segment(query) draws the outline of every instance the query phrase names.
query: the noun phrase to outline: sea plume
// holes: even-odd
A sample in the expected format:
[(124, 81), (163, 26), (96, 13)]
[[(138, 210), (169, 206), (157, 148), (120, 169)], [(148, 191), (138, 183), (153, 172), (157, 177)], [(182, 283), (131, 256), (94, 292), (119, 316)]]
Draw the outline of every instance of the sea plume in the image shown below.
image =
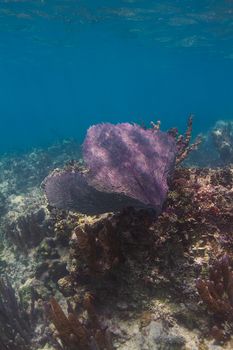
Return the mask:
[(176, 153), (176, 141), (172, 136), (159, 130), (151, 129), (145, 129), (135, 124), (123, 123), (115, 125), (108, 123), (94, 125), (89, 128), (83, 146), (83, 156), (87, 171), (82, 172), (74, 167), (61, 171), (55, 172), (48, 176), (44, 182), (45, 193), (50, 204), (56, 207), (66, 209), (73, 209), (87, 214), (91, 214), (112, 211), (118, 211), (127, 206), (132, 206), (138, 208), (150, 207), (159, 212), (161, 209), (167, 194), (168, 188), (168, 179), (174, 169)]

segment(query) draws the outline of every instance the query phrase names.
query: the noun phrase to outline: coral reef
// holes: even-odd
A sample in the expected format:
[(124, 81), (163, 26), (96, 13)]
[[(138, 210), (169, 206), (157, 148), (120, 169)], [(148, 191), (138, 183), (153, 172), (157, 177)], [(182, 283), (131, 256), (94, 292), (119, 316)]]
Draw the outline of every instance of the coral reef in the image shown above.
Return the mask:
[[(209, 169), (195, 169), (177, 168), (174, 174), (172, 186), (167, 198), (165, 210), (157, 219), (147, 211), (136, 211), (132, 209), (127, 209), (121, 213), (104, 215), (94, 218), (87, 218), (81, 222), (77, 219), (77, 225), (72, 232), (68, 267), (71, 279), (59, 282), (64, 283), (61, 289), (67, 295), (73, 295), (78, 294), (80, 282), (85, 284), (102, 300), (108, 298), (104, 288), (111, 291), (113, 299), (116, 292), (121, 294), (119, 287), (113, 280), (124, 279), (125, 288), (132, 298), (136, 298), (134, 287), (139, 293), (141, 281), (147, 289), (153, 294), (158, 286), (163, 289), (168, 288), (174, 298), (184, 297), (197, 304), (195, 293), (195, 278), (202, 265), (207, 264), (209, 259), (222, 251), (221, 238), (223, 234), (228, 237), (232, 236), (232, 231), (233, 173), (231, 168), (213, 170)], [(142, 270), (142, 265), (146, 260), (146, 267)], [(126, 306), (118, 306), (124, 310)], [(87, 279), (82, 277), (92, 277)]]
[(74, 167), (58, 172), (53, 173), (45, 179), (44, 184), (45, 193), (50, 205), (63, 209), (75, 209), (83, 213), (90, 214), (94, 214), (112, 211), (118, 211), (126, 206), (141, 207), (147, 206), (153, 208), (160, 213), (168, 191), (168, 180), (174, 169), (176, 153), (176, 147), (174, 138), (170, 135), (159, 130), (149, 129), (146, 130), (135, 124), (131, 124), (125, 123), (114, 125), (107, 123), (93, 126), (88, 130), (83, 146), (83, 153), (85, 165), (87, 166), (87, 171), (81, 172), (79, 168)]
[[(30, 154), (19, 156), (0, 156), (0, 191), (2, 200), (1, 204), (0, 233), (1, 237), (0, 254), (0, 272), (7, 275), (13, 283), (13, 287), (20, 296), (19, 311), (20, 326), (24, 328), (24, 322), (28, 323), (30, 316), (30, 327), (25, 329), (26, 335), (17, 344), (17, 349), (44, 350), (70, 349), (71, 343), (65, 344), (62, 335), (68, 330), (66, 341), (81, 341), (75, 337), (78, 327), (71, 331), (70, 318), (77, 321), (90, 347), (102, 349), (98, 342), (100, 338), (106, 340), (111, 333), (113, 348), (117, 350), (167, 349), (221, 350), (230, 350), (233, 346), (230, 336), (232, 332), (231, 320), (225, 315), (217, 313), (203, 307), (196, 289), (196, 280), (201, 275), (203, 284), (207, 285), (207, 271), (217, 257), (224, 256), (227, 252), (230, 269), (233, 255), (233, 245), (232, 241), (233, 173), (232, 166), (214, 169), (186, 168), (177, 166), (173, 173), (173, 177), (167, 176), (170, 188), (161, 215), (155, 216), (154, 210), (135, 208), (126, 208), (117, 213), (90, 215), (55, 208), (48, 204), (38, 186), (41, 176), (57, 166), (64, 167), (61, 173), (81, 171), (83, 174), (88, 172), (81, 162), (74, 162), (69, 156), (69, 151), (73, 158), (78, 159), (77, 149), (74, 143), (67, 143), (47, 150), (34, 150)], [(184, 146), (181, 159), (187, 155), (190, 144), (190, 133), (191, 127), (189, 122), (188, 130), (183, 137), (176, 136), (176, 141)], [(54, 313), (47, 318), (43, 307), (54, 296), (48, 309), (58, 313), (63, 321), (58, 321), (57, 328)], [(85, 296), (88, 291), (93, 296), (95, 309), (93, 313), (85, 302)], [(15, 320), (10, 318), (10, 327), (3, 333), (14, 339)], [(2, 315), (8, 311), (8, 299), (4, 297), (1, 301), (3, 308)], [(225, 287), (221, 300), (231, 305)], [(218, 345), (209, 336), (211, 328), (215, 339), (227, 341)], [(8, 339), (4, 338), (9, 350), (16, 350), (15, 345), (7, 343)], [(217, 268), (220, 280), (224, 280), (221, 271)], [(154, 127), (154, 133), (159, 132), (159, 124)], [(29, 179), (25, 178), (26, 169), (28, 169)]]

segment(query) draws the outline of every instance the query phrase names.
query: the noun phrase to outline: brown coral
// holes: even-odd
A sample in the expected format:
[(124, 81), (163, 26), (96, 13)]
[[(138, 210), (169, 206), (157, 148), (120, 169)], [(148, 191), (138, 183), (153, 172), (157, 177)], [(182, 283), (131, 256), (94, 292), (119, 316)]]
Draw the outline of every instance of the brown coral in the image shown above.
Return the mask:
[(102, 327), (101, 323), (99, 321), (93, 305), (93, 299), (90, 294), (86, 294), (84, 298), (84, 306), (87, 311), (88, 315), (88, 319), (84, 325), (84, 321), (80, 321), (79, 317), (72, 309), (70, 305), (69, 306), (68, 316), (67, 317), (58, 303), (54, 297), (50, 301), (50, 308), (48, 312), (51, 320), (53, 323), (58, 333), (58, 337), (62, 343), (62, 349), (73, 350), (91, 350), (95, 349), (106, 350), (113, 350), (111, 341), (110, 336), (106, 327)]

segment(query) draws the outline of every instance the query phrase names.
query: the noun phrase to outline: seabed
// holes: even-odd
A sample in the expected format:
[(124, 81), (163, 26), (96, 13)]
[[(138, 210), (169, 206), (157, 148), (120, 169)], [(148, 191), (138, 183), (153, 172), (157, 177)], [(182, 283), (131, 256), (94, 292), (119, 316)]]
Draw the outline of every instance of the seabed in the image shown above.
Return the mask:
[(29, 153), (21, 155), (3, 155), (0, 159), (0, 207), (1, 217), (0, 226), (1, 240), (0, 271), (1, 275), (0, 292), (0, 350), (6, 350), (106, 349), (131, 350), (204, 350), (233, 349), (232, 335), (233, 329), (232, 303), (233, 289), (232, 278), (233, 238), (233, 167), (231, 161), (221, 165), (219, 157), (215, 167), (213, 162), (206, 167), (198, 167), (198, 158), (203, 163), (205, 147), (195, 152), (181, 165), (176, 168), (163, 212), (155, 219), (144, 210), (138, 211), (130, 208), (116, 214), (111, 213), (92, 216), (83, 215), (75, 212), (55, 209), (49, 206), (40, 185), (44, 178), (54, 169), (81, 158), (80, 146), (74, 141), (67, 140), (46, 149), (36, 149)]

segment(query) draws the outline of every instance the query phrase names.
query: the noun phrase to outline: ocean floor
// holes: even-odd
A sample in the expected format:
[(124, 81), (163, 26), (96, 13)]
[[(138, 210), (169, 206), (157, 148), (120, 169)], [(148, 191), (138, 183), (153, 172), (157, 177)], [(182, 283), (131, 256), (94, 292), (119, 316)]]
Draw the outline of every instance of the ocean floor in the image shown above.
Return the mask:
[(157, 219), (145, 211), (126, 210), (117, 214), (110, 213), (97, 216), (86, 216), (74, 212), (57, 210), (48, 205), (41, 186), (43, 179), (55, 168), (74, 163), (81, 157), (80, 146), (70, 139), (45, 149), (37, 149), (22, 155), (4, 155), (0, 157), (0, 232), (1, 236), (0, 257), (0, 350), (7, 350), (105, 349), (134, 350), (213, 350), (233, 348), (233, 302), (233, 278), (231, 272), (233, 265), (233, 167), (230, 160), (224, 165), (219, 157), (215, 167), (214, 161), (206, 167), (198, 167), (198, 158), (203, 162), (205, 147), (198, 154), (194, 154), (184, 165), (176, 168), (164, 211)]

